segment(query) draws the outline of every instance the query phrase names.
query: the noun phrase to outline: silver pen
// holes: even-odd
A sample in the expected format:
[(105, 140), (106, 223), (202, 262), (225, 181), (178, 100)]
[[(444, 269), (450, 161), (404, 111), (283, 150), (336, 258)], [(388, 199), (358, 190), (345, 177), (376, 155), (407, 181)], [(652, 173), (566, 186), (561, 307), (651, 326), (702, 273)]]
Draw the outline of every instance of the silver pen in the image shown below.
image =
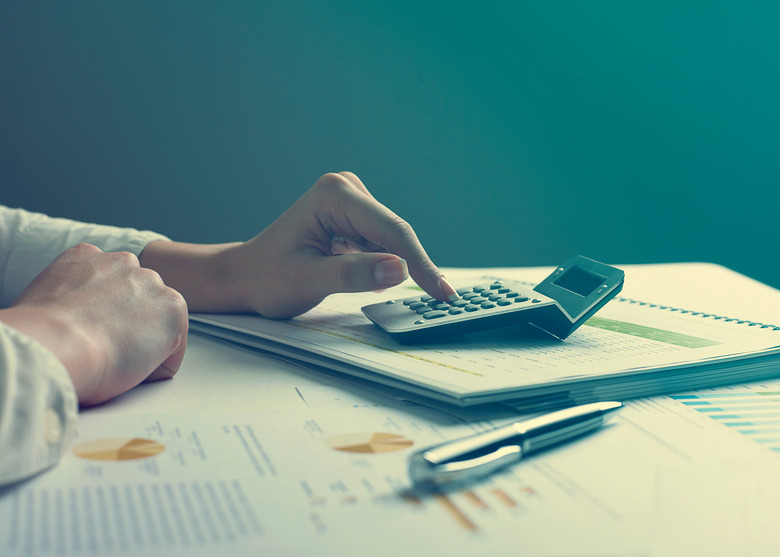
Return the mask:
[(414, 484), (420, 486), (440, 486), (457, 482), (469, 481), (492, 473), (498, 469), (522, 459), (528, 454), (568, 441), (592, 431), (603, 425), (610, 416), (624, 406), (621, 402), (597, 402), (556, 411), (484, 432), (417, 451), (409, 457), (409, 476)]

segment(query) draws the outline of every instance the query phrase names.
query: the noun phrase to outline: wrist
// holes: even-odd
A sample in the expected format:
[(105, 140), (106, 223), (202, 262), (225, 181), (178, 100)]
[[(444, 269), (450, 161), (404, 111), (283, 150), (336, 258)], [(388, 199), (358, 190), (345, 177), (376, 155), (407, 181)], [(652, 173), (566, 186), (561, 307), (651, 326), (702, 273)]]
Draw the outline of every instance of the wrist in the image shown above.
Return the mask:
[(251, 254), (247, 253), (247, 243), (236, 243), (224, 246), (221, 250), (213, 254), (210, 266), (216, 286), (215, 299), (219, 301), (219, 307), (216, 311), (225, 312), (241, 313), (253, 311), (250, 301), (253, 292), (260, 287), (259, 280), (253, 270)]
[(157, 272), (168, 286), (178, 291), (185, 298), (189, 311), (198, 312), (230, 312), (245, 311), (248, 307), (243, 293), (246, 288), (242, 276), (241, 243), (206, 245), (164, 241), (157, 241), (149, 244), (139, 256), (140, 264)]
[(23, 305), (0, 310), (0, 320), (41, 344), (56, 356), (68, 371), (80, 402), (89, 404), (93, 394), (98, 389), (108, 357), (105, 350), (101, 349), (101, 343), (70, 319), (59, 315), (55, 308)]

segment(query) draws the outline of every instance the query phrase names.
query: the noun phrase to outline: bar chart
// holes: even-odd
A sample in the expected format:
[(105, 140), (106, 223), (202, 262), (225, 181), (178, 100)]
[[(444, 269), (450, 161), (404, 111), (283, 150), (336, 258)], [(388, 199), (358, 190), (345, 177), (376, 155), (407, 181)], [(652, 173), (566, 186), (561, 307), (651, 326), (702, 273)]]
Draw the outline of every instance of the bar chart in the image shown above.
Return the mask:
[(737, 391), (676, 395), (668, 397), (678, 402), (748, 437), (754, 442), (780, 454), (780, 391), (772, 390), (755, 390), (751, 391)]

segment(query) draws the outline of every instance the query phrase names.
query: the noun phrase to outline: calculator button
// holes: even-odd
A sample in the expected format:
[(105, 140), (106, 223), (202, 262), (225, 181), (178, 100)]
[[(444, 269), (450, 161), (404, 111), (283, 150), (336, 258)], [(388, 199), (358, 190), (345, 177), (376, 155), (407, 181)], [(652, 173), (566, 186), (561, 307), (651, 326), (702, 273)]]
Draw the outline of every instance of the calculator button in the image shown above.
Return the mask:
[(433, 297), (428, 295), (423, 295), (425, 296), (420, 297), (420, 301), (426, 303), (431, 301), (435, 299)]
[(424, 306), (416, 310), (417, 313), (422, 315), (423, 314), (433, 311), (433, 309), (427, 306)]
[(501, 299), (497, 301), (497, 304), (500, 306), (505, 306), (513, 304), (511, 303), (513, 302), (509, 299)]
[(519, 303), (528, 301), (529, 299), (528, 297), (524, 296), (519, 296), (515, 298), (515, 302)]
[(480, 307), (484, 309), (488, 309), (496, 307), (496, 304), (492, 302), (488, 301), (487, 301), (480, 303)]
[(502, 283), (494, 283), (490, 285), (489, 289), (492, 290), (497, 290), (501, 288), (502, 287)]
[(520, 294), (514, 291), (510, 291), (506, 293), (506, 298), (514, 298), (518, 296)]
[(510, 289), (505, 287), (501, 287), (503, 288), (499, 288), (497, 292), (500, 294), (505, 294), (510, 292)]
[(462, 298), (465, 300), (469, 300), (480, 295), (474, 292), (469, 292), (464, 294), (463, 293)]
[(413, 310), (416, 310), (422, 307), (426, 307), (424, 303), (420, 301), (415, 301), (410, 304), (409, 303), (409, 308)]
[(444, 311), (433, 310), (435, 311), (430, 311), (423, 314), (424, 319), (434, 319), (444, 317), (447, 315)]
[(487, 299), (483, 297), (479, 296), (477, 297), (475, 297), (469, 300), (472, 304), (481, 304), (481, 303), (486, 301)]
[(500, 294), (490, 294), (492, 295), (488, 296), (488, 300), (493, 301), (497, 301), (503, 298)]
[(417, 320), (413, 323), (418, 325), (420, 324), (422, 324), (425, 322), (422, 320)]
[(472, 290), (477, 293), (483, 292), (483, 291), (487, 290), (487, 287), (483, 286), (474, 286)]
[(531, 303), (540, 303), (541, 301), (540, 299), (534, 298), (535, 299), (531, 300)]
[(417, 303), (419, 300), (415, 298), (409, 298), (411, 299), (407, 299), (403, 300), (403, 304), (407, 306), (409, 306), (414, 303)]
[(480, 309), (479, 306), (472, 304), (470, 304), (466, 306), (465, 305), (464, 310), (468, 312), (472, 312), (476, 311)]
[(464, 299), (460, 299), (455, 301), (451, 304), (452, 306), (457, 308), (461, 308), (469, 304), (470, 303), (466, 300)]
[(452, 315), (457, 315), (463, 313), (463, 309), (455, 307), (451, 307), (453, 308), (450, 308), (448, 313)]
[(448, 310), (450, 307), (450, 305), (446, 303), (440, 303), (436, 305), (435, 304), (434, 309), (437, 310), (445, 311)]
[(465, 287), (467, 288), (462, 288), (456, 289), (456, 291), (459, 295), (463, 296), (462, 295), (470, 292), (473, 290), (469, 287)]

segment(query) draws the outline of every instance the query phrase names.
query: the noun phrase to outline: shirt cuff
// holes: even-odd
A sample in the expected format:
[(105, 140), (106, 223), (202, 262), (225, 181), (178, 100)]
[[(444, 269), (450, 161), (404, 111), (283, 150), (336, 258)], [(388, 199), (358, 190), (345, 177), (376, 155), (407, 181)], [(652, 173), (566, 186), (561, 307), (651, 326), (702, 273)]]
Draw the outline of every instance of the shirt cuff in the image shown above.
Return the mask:
[(0, 306), (10, 307), (29, 283), (64, 251), (80, 243), (87, 243), (95, 245), (105, 252), (128, 251), (138, 256), (149, 243), (156, 240), (169, 240), (165, 236), (149, 231), (141, 231), (134, 229), (84, 223), (33, 213), (22, 212), (23, 218), (7, 259), (0, 295)]
[(57, 357), (43, 345), (10, 326), (0, 323), (0, 484), (15, 482), (35, 474), (56, 464), (70, 445), (75, 434), (78, 406), (77, 395), (67, 370)]

